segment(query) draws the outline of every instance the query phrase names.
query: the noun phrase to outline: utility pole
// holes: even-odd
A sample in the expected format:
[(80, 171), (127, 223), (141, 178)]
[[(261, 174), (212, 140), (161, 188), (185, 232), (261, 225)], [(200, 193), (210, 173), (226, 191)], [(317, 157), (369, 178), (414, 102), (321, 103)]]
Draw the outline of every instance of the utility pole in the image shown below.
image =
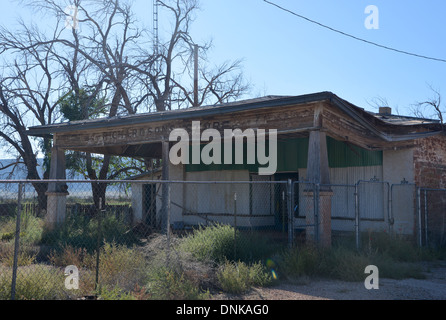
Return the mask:
[(158, 0), (153, 0), (153, 22), (154, 42), (154, 53), (155, 57), (157, 57), (159, 53), (159, 24), (158, 5)]
[(194, 107), (198, 106), (198, 50), (199, 48), (197, 44), (195, 44), (194, 47), (194, 103), (193, 105)]

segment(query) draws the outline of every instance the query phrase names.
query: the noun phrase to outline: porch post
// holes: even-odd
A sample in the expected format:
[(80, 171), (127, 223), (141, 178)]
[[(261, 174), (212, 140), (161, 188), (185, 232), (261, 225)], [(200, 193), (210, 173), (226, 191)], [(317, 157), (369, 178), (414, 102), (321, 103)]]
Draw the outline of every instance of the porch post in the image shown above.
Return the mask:
[[(313, 190), (308, 190), (304, 193), (313, 200), (314, 206), (308, 213), (306, 217), (306, 238), (307, 242), (315, 241), (321, 245), (327, 247), (331, 246), (331, 200), (333, 193), (329, 185), (330, 184), (328, 158), (326, 138), (326, 132), (319, 130), (310, 131), (309, 140), (307, 172), (307, 180), (314, 186)], [(315, 116), (315, 122), (319, 120), (319, 115)]]
[[(162, 184), (162, 197), (161, 220), (161, 224), (162, 228), (168, 230), (169, 225), (170, 205), (170, 187), (168, 183), (164, 182)], [(162, 141), (162, 180), (165, 181), (169, 180), (169, 150), (170, 148), (169, 141)]]
[[(47, 197), (47, 213), (45, 219), (46, 227), (51, 230), (65, 221), (66, 211), (66, 200), (68, 193), (68, 187), (65, 182), (50, 182), (48, 185), (48, 189), (46, 193)], [(57, 147), (52, 147), (51, 157), (50, 180), (66, 180), (66, 173), (65, 154), (64, 150)]]

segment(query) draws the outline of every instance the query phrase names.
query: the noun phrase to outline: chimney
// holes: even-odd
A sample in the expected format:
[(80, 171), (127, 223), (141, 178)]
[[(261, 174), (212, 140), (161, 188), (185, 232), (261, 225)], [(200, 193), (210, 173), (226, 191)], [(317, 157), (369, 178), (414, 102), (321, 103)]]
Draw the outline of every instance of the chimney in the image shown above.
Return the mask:
[(379, 107), (379, 114), (382, 115), (391, 115), (391, 111), (392, 111), (390, 107)]

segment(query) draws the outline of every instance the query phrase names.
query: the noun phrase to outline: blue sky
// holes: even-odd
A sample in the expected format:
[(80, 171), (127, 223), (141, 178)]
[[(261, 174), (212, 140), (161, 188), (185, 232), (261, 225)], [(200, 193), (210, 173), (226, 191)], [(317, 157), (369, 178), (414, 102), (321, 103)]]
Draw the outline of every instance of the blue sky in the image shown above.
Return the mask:
[[(322, 91), (330, 91), (351, 102), (368, 110), (377, 111), (368, 103), (377, 97), (385, 98), (394, 111), (404, 115), (411, 115), (409, 107), (414, 103), (432, 97), (428, 84), (446, 96), (446, 63), (418, 58), (386, 50), (343, 36), (301, 19), (274, 7), (261, 0), (201, 0), (201, 9), (197, 14), (192, 29), (193, 38), (199, 43), (213, 39), (213, 49), (209, 57), (210, 62), (220, 63), (226, 60), (243, 59), (245, 76), (255, 86), (251, 95), (296, 95)], [(390, 0), (270, 0), (290, 10), (331, 27), (364, 39), (401, 50), (446, 60), (446, 0), (416, 1)], [(25, 21), (36, 18), (26, 9), (20, 9), (13, 0), (0, 0), (0, 25), (12, 26), (16, 17), (22, 16)], [(134, 6), (140, 20), (148, 26), (152, 26), (152, 0), (134, 0)], [(368, 15), (364, 11), (368, 5), (375, 5), (379, 10), (379, 29), (365, 29), (364, 22)], [(163, 15), (160, 11), (160, 22), (164, 24)]]
[[(402, 114), (409, 113), (408, 106), (431, 95), (427, 83), (440, 91), (444, 90), (446, 63), (437, 62), (404, 55), (372, 46), (335, 33), (275, 8), (260, 0), (214, 0), (203, 3), (203, 14), (197, 18), (195, 32), (200, 35), (213, 34), (216, 60), (241, 57), (245, 59), (246, 74), (260, 91), (270, 94), (294, 95), (328, 90), (366, 109), (373, 109), (367, 102), (378, 96), (383, 97)], [(388, 46), (428, 56), (446, 59), (446, 1), (429, 1), (427, 6), (420, 1), (410, 1), (388, 0), (384, 1), (338, 0), (291, 1), (275, 0), (280, 5), (307, 17), (356, 36)], [(364, 20), (368, 15), (363, 12), (370, 3), (379, 9), (379, 30), (369, 30), (364, 27)]]

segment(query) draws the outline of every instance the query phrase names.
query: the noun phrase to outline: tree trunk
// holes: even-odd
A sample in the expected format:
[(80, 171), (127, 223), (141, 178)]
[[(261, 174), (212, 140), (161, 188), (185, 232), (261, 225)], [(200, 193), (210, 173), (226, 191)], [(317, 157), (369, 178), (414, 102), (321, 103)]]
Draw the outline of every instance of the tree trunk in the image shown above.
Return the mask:
[(95, 211), (93, 214), (95, 215), (100, 209), (104, 209), (105, 208), (106, 198), (106, 192), (107, 184), (105, 183), (101, 183), (93, 182), (92, 184), (93, 198)]
[(46, 192), (48, 187), (48, 183), (41, 179), (38, 173), (37, 168), (37, 160), (33, 152), (27, 152), (23, 158), (27, 168), (27, 180), (40, 180), (43, 182), (36, 182), (32, 183), (34, 188), (37, 193), (37, 199), (38, 203), (37, 210), (37, 216), (42, 217), (46, 213), (47, 205), (47, 199)]

